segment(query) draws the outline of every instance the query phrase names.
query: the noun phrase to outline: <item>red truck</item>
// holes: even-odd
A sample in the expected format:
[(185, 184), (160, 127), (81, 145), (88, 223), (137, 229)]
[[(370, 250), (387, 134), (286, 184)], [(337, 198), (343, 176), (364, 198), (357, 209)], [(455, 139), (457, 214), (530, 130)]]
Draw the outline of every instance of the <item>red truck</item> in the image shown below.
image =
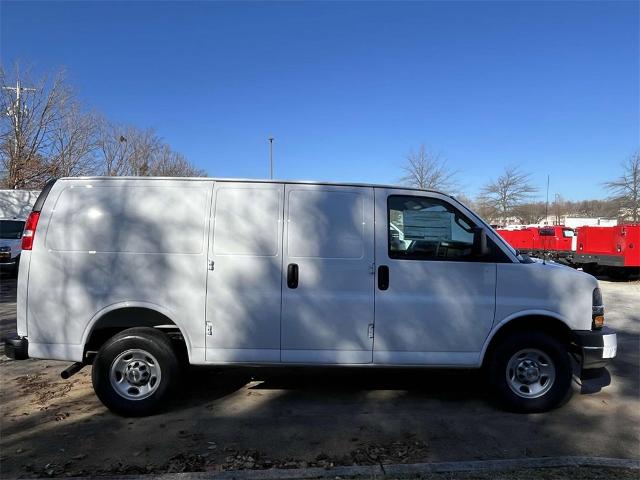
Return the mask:
[(576, 247), (574, 243), (575, 233), (573, 229), (563, 226), (544, 226), (542, 227), (528, 227), (516, 230), (508, 230), (500, 229), (496, 231), (514, 248), (522, 252), (532, 256), (542, 256), (543, 253), (547, 253), (556, 259), (569, 257)]
[(572, 257), (572, 263), (583, 268), (583, 270), (590, 272), (602, 272), (615, 278), (625, 278), (640, 271), (640, 224), (631, 224), (609, 227), (596, 227), (586, 226), (578, 228), (577, 247)]
[(590, 273), (603, 273), (611, 277), (624, 279), (636, 274), (640, 273), (640, 224), (631, 224), (608, 227), (592, 226), (579, 227), (575, 231), (569, 227), (561, 226), (529, 227), (517, 230), (509, 230), (499, 229), (498, 233), (515, 249), (535, 257), (541, 257), (544, 253), (549, 257), (563, 262), (575, 267), (580, 267)]

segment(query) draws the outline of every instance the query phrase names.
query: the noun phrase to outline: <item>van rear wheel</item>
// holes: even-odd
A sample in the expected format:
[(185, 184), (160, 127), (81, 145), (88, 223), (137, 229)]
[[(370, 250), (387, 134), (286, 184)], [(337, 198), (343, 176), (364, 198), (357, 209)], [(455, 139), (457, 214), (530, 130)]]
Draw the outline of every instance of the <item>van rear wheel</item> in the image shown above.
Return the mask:
[(504, 338), (495, 350), (489, 364), (489, 376), (494, 391), (509, 410), (527, 413), (542, 412), (548, 411), (564, 403), (569, 397), (571, 393), (572, 367), (570, 356), (565, 346), (556, 338), (540, 332), (516, 332)]
[(156, 329), (143, 327), (124, 330), (107, 341), (99, 351), (93, 363), (92, 380), (94, 391), (105, 406), (115, 413), (126, 416), (141, 416), (150, 414), (158, 410), (165, 402), (170, 395), (178, 377), (179, 366), (176, 354), (168, 337)]

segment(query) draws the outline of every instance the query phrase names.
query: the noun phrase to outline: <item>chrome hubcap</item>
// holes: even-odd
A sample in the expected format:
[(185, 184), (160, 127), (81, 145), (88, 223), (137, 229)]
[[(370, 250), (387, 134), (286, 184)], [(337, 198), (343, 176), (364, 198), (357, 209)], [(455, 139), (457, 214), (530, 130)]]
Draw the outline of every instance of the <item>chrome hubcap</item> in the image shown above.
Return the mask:
[(119, 395), (128, 400), (141, 400), (150, 396), (156, 391), (160, 383), (161, 377), (161, 369), (155, 357), (146, 351), (139, 349), (132, 349), (124, 352), (117, 356), (112, 363), (110, 371), (110, 381), (113, 388)]
[(537, 349), (524, 349), (514, 354), (509, 360), (506, 371), (506, 376), (507, 382), (512, 391), (522, 398), (537, 398), (547, 393), (553, 385), (555, 378), (555, 366), (547, 354)]

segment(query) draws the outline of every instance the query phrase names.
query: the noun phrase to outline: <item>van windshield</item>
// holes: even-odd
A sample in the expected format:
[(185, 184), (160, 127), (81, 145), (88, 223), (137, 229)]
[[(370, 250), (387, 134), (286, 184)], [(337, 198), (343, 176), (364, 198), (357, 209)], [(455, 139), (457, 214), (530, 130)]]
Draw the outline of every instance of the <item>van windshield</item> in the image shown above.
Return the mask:
[(22, 235), (24, 229), (25, 223), (24, 221), (4, 220), (0, 220), (0, 239), (20, 239)]

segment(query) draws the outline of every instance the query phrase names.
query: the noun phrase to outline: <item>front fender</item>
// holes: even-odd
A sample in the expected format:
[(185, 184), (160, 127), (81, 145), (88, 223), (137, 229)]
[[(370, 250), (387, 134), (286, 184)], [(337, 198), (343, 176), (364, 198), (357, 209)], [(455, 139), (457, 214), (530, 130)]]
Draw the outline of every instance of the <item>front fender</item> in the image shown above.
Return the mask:
[(495, 324), (484, 342), (479, 359), (479, 365), (482, 365), (486, 352), (494, 337), (502, 328), (511, 323), (520, 319), (535, 317), (541, 319), (545, 317), (551, 319), (560, 321), (569, 331), (571, 328), (568, 319), (557, 312), (541, 309), (528, 309), (512, 313)]

